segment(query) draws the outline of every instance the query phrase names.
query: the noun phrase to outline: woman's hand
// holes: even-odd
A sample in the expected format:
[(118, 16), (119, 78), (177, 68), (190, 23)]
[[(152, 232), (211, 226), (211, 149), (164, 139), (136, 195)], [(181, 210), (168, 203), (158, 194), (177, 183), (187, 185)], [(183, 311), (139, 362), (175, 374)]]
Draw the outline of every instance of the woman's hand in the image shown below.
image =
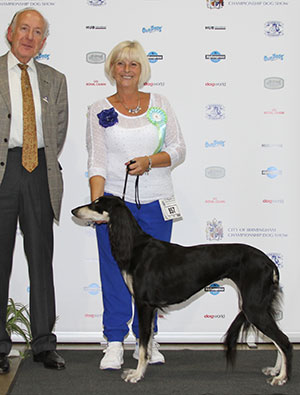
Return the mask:
[(144, 157), (139, 157), (135, 158), (130, 161), (126, 162), (125, 165), (128, 166), (130, 175), (142, 175), (146, 172), (148, 171), (150, 162), (148, 156), (142, 156)]
[(150, 172), (151, 168), (167, 167), (171, 165), (171, 160), (169, 154), (163, 151), (156, 154), (154, 154), (150, 156), (146, 156), (134, 158), (132, 160), (125, 163), (126, 166), (129, 166), (129, 174), (132, 175), (142, 175), (146, 172)]

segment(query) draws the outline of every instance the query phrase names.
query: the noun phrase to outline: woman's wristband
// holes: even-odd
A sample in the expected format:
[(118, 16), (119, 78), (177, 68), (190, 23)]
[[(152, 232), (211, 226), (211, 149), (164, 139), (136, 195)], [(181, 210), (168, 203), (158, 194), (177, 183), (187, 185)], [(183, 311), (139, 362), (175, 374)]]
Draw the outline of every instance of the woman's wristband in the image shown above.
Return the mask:
[(148, 173), (151, 171), (152, 167), (152, 160), (150, 156), (147, 156), (149, 162), (148, 167), (146, 170), (147, 174)]

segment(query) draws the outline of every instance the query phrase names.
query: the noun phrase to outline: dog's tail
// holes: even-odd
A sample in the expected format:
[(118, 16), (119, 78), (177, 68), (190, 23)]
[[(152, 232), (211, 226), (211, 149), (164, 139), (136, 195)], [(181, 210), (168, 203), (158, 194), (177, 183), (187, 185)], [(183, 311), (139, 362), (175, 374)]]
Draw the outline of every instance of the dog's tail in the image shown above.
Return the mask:
[(243, 311), (240, 311), (226, 333), (224, 341), (224, 345), (226, 346), (226, 353), (227, 365), (234, 366), (236, 355), (236, 347), (241, 329), (244, 335), (245, 335), (249, 329), (251, 325), (247, 319)]

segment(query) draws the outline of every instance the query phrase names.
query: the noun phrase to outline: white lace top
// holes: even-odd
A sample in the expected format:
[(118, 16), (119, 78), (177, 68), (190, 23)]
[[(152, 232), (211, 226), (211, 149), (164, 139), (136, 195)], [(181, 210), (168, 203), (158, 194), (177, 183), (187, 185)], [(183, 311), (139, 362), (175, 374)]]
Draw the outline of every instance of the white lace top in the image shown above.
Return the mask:
[[(153, 154), (159, 143), (158, 129), (147, 119), (146, 113), (134, 117), (126, 116), (117, 111), (119, 121), (112, 126), (105, 128), (100, 125), (97, 115), (103, 110), (113, 108), (108, 99), (102, 99), (92, 104), (88, 109), (87, 132), (88, 166), (88, 172), (89, 178), (99, 175), (105, 178), (105, 192), (122, 197), (126, 171), (125, 163), (133, 158)], [(149, 107), (158, 107), (164, 110), (167, 115), (167, 125), (165, 139), (162, 149), (170, 155), (171, 161), (171, 167), (153, 168), (149, 173), (139, 177), (139, 197), (142, 204), (148, 203), (161, 198), (167, 198), (173, 196), (173, 189), (171, 177), (171, 170), (184, 161), (186, 149), (183, 137), (175, 115), (169, 103), (165, 97), (159, 94), (151, 94), (150, 98)], [(135, 202), (135, 184), (136, 176), (129, 175), (127, 185), (125, 200), (131, 202)]]

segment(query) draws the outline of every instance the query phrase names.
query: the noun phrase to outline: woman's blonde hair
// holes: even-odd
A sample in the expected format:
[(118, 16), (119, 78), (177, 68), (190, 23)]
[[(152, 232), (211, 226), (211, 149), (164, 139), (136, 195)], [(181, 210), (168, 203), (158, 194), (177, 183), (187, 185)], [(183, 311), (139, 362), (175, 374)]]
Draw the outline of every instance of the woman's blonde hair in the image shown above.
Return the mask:
[(139, 63), (141, 67), (141, 74), (139, 80), (139, 87), (141, 87), (150, 79), (151, 71), (149, 61), (145, 52), (143, 48), (139, 42), (135, 41), (130, 41), (126, 40), (118, 44), (112, 49), (107, 58), (105, 64), (105, 73), (110, 82), (113, 84), (116, 82), (113, 76), (113, 69), (115, 64), (120, 61), (126, 60), (130, 62), (134, 61)]

